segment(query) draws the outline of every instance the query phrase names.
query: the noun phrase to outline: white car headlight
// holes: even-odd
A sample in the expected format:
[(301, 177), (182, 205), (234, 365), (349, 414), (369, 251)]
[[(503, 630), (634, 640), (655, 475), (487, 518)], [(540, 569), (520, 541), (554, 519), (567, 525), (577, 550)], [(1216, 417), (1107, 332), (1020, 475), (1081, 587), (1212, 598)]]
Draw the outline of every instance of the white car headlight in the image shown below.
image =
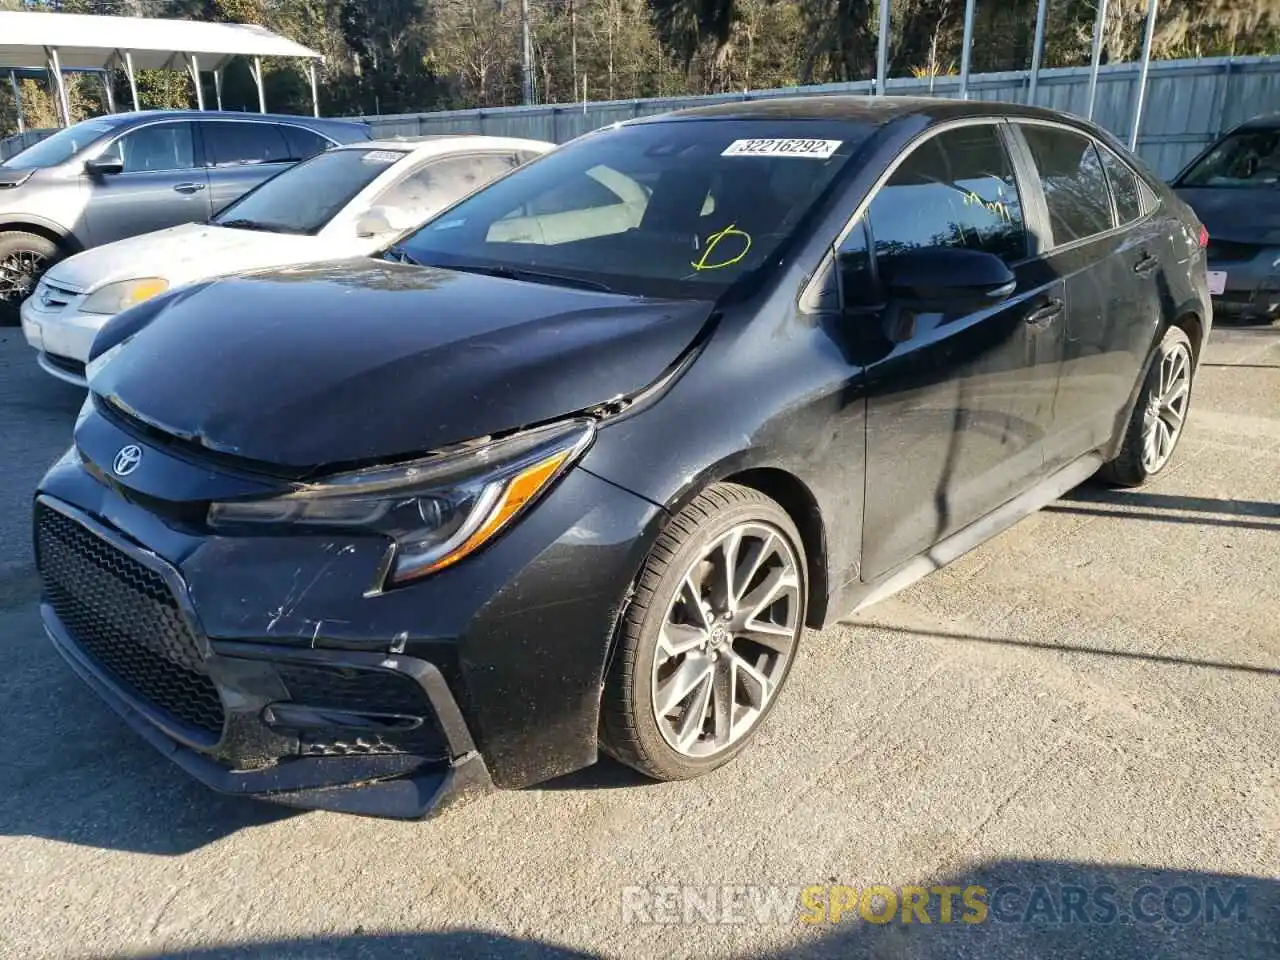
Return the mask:
[(169, 280), (157, 277), (148, 277), (122, 281), (109, 284), (91, 293), (80, 307), (81, 312), (109, 315), (113, 315), (166, 291), (169, 287)]

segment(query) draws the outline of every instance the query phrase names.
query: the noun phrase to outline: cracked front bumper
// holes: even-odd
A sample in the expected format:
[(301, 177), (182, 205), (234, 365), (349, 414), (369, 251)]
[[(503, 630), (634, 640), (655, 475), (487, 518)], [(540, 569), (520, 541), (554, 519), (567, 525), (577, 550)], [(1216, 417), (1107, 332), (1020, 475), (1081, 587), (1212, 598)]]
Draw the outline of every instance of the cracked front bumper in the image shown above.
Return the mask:
[(490, 776), (443, 676), (432, 663), (401, 655), (210, 641), (197, 631), (179, 571), (75, 508), (43, 496), (36, 503), (36, 544), (47, 593), (40, 610), (47, 635), (75, 671), (131, 726), (185, 770), (214, 790), (303, 807), (398, 818), (418, 818), (435, 814), (447, 805), (492, 789)]

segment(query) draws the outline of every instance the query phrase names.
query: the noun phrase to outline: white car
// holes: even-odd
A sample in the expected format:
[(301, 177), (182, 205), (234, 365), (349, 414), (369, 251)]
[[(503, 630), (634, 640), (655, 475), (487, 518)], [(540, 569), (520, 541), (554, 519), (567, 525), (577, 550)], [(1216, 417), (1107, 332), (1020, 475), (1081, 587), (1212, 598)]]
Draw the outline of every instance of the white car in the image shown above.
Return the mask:
[(362, 142), (336, 147), (282, 172), (224, 208), (209, 223), (190, 223), (92, 248), (53, 265), (21, 308), (22, 329), (43, 370), (69, 383), (85, 386), (84, 367), (97, 331), (115, 314), (175, 286), (229, 274), (375, 253), (402, 232), (421, 223), (447, 205), (555, 146), (548, 142), (512, 138), (458, 135)]

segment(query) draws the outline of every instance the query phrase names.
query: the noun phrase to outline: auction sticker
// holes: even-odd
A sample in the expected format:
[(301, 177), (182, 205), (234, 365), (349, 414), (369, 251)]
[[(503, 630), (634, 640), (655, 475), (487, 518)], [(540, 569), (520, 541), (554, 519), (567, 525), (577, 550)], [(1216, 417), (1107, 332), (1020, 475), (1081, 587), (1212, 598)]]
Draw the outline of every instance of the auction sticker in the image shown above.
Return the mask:
[(819, 139), (745, 139), (734, 141), (722, 152), (722, 156), (759, 157), (789, 156), (822, 159), (830, 158), (840, 146), (843, 141)]

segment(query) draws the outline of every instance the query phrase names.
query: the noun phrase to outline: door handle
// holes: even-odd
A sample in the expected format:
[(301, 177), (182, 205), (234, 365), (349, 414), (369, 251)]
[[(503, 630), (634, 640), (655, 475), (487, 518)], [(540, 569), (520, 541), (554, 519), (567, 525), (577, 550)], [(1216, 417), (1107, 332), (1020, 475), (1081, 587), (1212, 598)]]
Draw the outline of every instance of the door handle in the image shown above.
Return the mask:
[(205, 184), (196, 182), (183, 182), (174, 185), (173, 189), (177, 192), (184, 194), (192, 194), (201, 190), (205, 189)]
[(1052, 298), (1044, 305), (1028, 314), (1024, 320), (1028, 325), (1037, 329), (1045, 329), (1064, 314), (1064, 304), (1062, 300), (1057, 298)]
[(1135, 273), (1140, 276), (1149, 276), (1159, 265), (1160, 261), (1158, 257), (1150, 254), (1144, 254), (1143, 256), (1133, 268)]

